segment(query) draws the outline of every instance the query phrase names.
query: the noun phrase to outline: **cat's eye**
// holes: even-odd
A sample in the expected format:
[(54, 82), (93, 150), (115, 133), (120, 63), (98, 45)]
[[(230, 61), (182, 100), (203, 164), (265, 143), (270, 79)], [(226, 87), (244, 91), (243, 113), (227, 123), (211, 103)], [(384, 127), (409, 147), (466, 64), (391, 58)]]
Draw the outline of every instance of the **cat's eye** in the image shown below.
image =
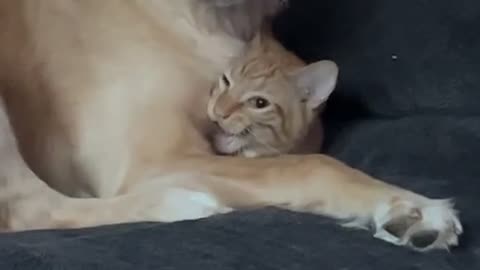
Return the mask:
[(254, 107), (257, 109), (263, 109), (268, 107), (269, 105), (270, 107), (270, 102), (266, 99), (262, 97), (254, 97), (250, 99), (249, 98), (249, 103)]
[(221, 79), (222, 81), (222, 82), (226, 88), (229, 88), (231, 85), (230, 81), (226, 75), (224, 74), (223, 74)]

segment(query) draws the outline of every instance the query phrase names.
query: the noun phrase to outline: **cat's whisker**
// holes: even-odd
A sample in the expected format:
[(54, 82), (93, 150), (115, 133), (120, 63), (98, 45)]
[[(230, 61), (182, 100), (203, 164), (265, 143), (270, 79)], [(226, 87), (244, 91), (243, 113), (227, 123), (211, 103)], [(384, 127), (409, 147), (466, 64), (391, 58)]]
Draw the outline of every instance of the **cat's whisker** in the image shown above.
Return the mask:
[(256, 141), (260, 144), (264, 146), (270, 150), (271, 150), (277, 154), (282, 154), (282, 152), (273, 146), (272, 146), (261, 139), (253, 132), (252, 128), (248, 128), (249, 132)]

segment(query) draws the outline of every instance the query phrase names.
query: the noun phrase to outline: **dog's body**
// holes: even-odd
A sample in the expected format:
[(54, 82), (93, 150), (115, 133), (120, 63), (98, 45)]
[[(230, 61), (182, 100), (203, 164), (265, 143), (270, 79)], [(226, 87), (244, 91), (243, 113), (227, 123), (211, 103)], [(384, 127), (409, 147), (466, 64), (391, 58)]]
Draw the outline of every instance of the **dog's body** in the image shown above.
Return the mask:
[[(64, 227), (76, 227), (135, 221), (170, 221), (199, 218), (240, 208), (270, 205), (342, 218), (353, 218), (357, 227), (373, 222), (377, 237), (402, 245), (411, 244), (418, 248), (446, 247), (455, 244), (461, 227), (449, 203), (430, 199), (378, 181), (339, 162), (321, 155), (298, 156), (290, 155), (259, 159), (214, 156), (205, 137), (211, 124), (207, 116), (207, 102), (211, 85), (228, 65), (229, 60), (243, 49), (245, 41), (262, 17), (276, 9), (270, 5), (280, 1), (235, 1), (245, 9), (214, 6), (227, 1), (186, 0), (167, 1), (151, 0), (72, 0), (18, 1), (1, 0), (0, 5), (0, 85), (3, 102), (0, 118), (0, 157), (2, 162), (0, 169), (0, 218), (5, 229), (12, 230)], [(430, 235), (430, 241), (421, 245), (415, 242), (419, 235), (425, 239), (425, 233)], [(25, 165), (15, 146), (15, 139), (28, 166)], [(390, 226), (403, 224), (400, 229), (389, 230)], [(245, 10), (255, 11), (252, 19)], [(247, 26), (239, 24), (242, 20), (250, 22)]]

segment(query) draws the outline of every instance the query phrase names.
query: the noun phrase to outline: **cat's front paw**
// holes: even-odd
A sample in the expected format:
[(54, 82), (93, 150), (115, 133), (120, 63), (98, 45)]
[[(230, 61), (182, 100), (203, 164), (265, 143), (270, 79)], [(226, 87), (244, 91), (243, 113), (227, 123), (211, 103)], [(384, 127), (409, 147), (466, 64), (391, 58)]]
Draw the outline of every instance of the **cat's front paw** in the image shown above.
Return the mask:
[(382, 205), (378, 207), (374, 217), (375, 233), (375, 237), (392, 243), (398, 245), (409, 246), (420, 251), (426, 251), (434, 249), (449, 249), (449, 247), (458, 245), (458, 238), (463, 232), (462, 226), (457, 216), (457, 212), (453, 208), (453, 203), (449, 200), (432, 200), (428, 199), (415, 201), (398, 199), (388, 204)]

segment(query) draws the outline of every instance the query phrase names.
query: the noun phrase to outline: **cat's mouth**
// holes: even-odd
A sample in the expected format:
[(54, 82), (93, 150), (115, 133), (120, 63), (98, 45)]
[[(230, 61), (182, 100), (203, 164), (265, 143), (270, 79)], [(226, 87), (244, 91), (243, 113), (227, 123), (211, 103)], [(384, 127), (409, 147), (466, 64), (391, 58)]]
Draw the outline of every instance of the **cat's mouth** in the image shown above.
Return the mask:
[(218, 154), (227, 155), (237, 155), (242, 153), (248, 148), (249, 144), (249, 139), (250, 131), (248, 127), (238, 132), (230, 132), (222, 128), (214, 134), (213, 139), (213, 143), (214, 149)]
[(230, 133), (226, 131), (224, 131), (225, 134), (231, 136), (241, 137), (245, 137), (249, 135), (250, 133), (249, 129), (247, 128), (244, 129), (239, 132), (235, 133)]
[(221, 124), (222, 123), (217, 123), (217, 128), (216, 133), (223, 134), (227, 136), (238, 137), (240, 138), (249, 136), (251, 133), (251, 126), (241, 127), (227, 127)]

